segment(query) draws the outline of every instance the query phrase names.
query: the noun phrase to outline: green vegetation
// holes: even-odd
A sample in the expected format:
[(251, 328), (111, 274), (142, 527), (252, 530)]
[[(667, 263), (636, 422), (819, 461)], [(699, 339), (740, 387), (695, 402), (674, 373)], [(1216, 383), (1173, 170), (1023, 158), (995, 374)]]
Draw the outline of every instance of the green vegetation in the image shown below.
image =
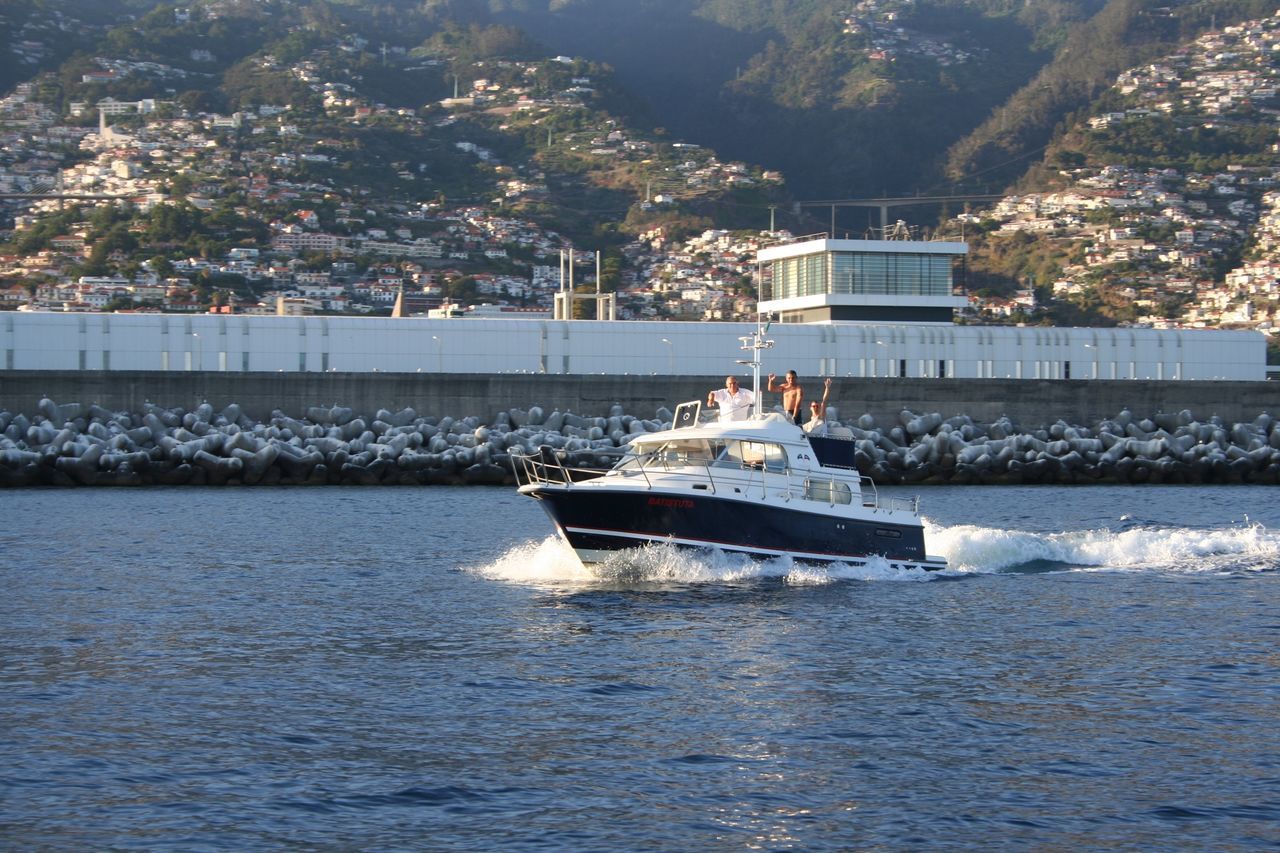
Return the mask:
[(968, 278), (970, 290), (981, 295), (1012, 296), (1015, 291), (1033, 286), (1049, 286), (1062, 272), (1062, 247), (1050, 240), (1040, 239), (1022, 231), (1008, 235), (993, 234), (977, 238), (971, 245)]
[(947, 162), (947, 174), (954, 179), (978, 175), (998, 184), (1011, 185), (1056, 136), (1090, 113), (1091, 103), (1113, 84), (1119, 72), (1173, 51), (1212, 25), (1221, 26), (1273, 13), (1274, 3), (1261, 0), (1210, 0), (1173, 9), (1150, 0), (1109, 0), (1095, 15), (1069, 29), (1051, 61), (1025, 83), (1005, 104), (970, 134), (952, 145)]
[(1131, 166), (1137, 168), (1171, 168), (1202, 173), (1212, 173), (1233, 165), (1269, 166), (1274, 160), (1268, 148), (1275, 139), (1275, 128), (1261, 123), (1245, 124), (1228, 123), (1207, 127), (1201, 124), (1183, 128), (1174, 116), (1153, 115), (1142, 119), (1120, 123), (1088, 135), (1081, 149), (1091, 162)]
[[(620, 85), (597, 99), (602, 109), (633, 126), (666, 126), (674, 135), (709, 145), (728, 158), (764, 163), (787, 174), (793, 192), (807, 198), (932, 191), (949, 184), (986, 191), (1010, 184), (1110, 85), (1118, 71), (1160, 54), (1209, 27), (1272, 12), (1265, 0), (1209, 0), (1171, 10), (1150, 0), (1048, 0), (1018, 5), (1002, 0), (885, 0), (868, 12), (835, 0), (699, 0), (651, 0), (640, 5), (598, 0), (538, 4), (520, 0), (441, 0), (401, 5), (352, 0), (276, 0), (220, 6), (216, 17), (197, 4), (181, 19), (172, 6), (144, 1), (105, 0), (99, 19), (132, 12), (140, 17), (106, 35), (106, 53), (164, 63), (189, 74), (179, 82), (139, 74), (93, 90), (78, 81), (99, 53), (86, 51), (62, 68), (62, 102), (106, 94), (123, 99), (177, 95), (188, 108), (235, 109), (249, 103), (287, 104), (308, 113), (317, 105), (305, 83), (278, 70), (302, 58), (315, 63), (323, 79), (357, 83), (370, 96), (393, 107), (418, 108), (449, 94), (455, 75), (464, 88), (478, 75), (499, 76), (494, 63), (559, 53), (588, 56), (617, 70)], [(1216, 139), (1173, 140), (1167, 158), (1207, 142), (1221, 158), (1254, 145), (1250, 134), (1219, 129)], [(387, 62), (387, 48), (442, 65), (404, 70), (403, 63)], [(1076, 149), (1053, 155), (1064, 164), (1087, 153)], [(72, 3), (37, 0), (39, 8), (74, 8)], [(1051, 180), (1051, 172), (1033, 170), (1037, 180)], [(1094, 151), (1110, 150), (1098, 139)]]

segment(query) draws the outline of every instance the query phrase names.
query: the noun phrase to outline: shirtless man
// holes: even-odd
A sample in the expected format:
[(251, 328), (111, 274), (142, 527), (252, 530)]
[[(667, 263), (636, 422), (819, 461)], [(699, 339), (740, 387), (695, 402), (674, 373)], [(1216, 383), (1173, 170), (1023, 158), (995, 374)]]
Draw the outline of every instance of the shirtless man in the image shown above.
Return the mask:
[(784, 411), (791, 419), (793, 423), (800, 424), (803, 405), (803, 390), (797, 381), (797, 376), (795, 370), (788, 370), (785, 375), (785, 382), (776, 384), (776, 374), (772, 373), (768, 374), (768, 383), (767, 390), (771, 392), (781, 392)]

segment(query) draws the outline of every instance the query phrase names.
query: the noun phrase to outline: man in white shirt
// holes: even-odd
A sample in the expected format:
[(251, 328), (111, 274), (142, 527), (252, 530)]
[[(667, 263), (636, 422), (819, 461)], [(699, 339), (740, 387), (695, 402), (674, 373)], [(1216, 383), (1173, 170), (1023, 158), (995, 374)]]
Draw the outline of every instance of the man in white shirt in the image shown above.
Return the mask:
[(709, 392), (707, 402), (708, 408), (715, 404), (719, 409), (719, 419), (722, 422), (749, 420), (754, 399), (752, 392), (745, 389), (740, 389), (736, 377), (728, 376), (725, 381), (725, 388)]

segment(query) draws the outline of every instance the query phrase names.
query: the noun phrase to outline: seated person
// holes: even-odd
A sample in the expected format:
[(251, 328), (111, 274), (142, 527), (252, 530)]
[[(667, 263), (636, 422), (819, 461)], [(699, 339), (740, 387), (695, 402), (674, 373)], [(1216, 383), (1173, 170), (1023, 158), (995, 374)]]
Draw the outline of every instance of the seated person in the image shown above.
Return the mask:
[(827, 378), (824, 383), (824, 391), (821, 401), (811, 401), (810, 406), (810, 419), (801, 427), (807, 434), (818, 436), (825, 436), (827, 432), (826, 419), (826, 411), (831, 383), (831, 379)]

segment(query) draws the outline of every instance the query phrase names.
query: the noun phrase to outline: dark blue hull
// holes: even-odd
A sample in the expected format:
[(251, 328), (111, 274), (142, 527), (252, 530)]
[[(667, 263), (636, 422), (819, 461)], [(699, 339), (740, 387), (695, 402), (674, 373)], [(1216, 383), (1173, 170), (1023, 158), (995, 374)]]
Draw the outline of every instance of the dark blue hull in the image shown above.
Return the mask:
[[(634, 548), (650, 542), (669, 542), (680, 547), (721, 549), (765, 557), (784, 555), (809, 562), (860, 561), (875, 555), (893, 562), (926, 563), (923, 529), (917, 525), (837, 517), (756, 502), (724, 499), (709, 495), (675, 495), (641, 491), (565, 490), (552, 487), (531, 491), (578, 555)], [(936, 561), (925, 568), (942, 568), (944, 564)]]

